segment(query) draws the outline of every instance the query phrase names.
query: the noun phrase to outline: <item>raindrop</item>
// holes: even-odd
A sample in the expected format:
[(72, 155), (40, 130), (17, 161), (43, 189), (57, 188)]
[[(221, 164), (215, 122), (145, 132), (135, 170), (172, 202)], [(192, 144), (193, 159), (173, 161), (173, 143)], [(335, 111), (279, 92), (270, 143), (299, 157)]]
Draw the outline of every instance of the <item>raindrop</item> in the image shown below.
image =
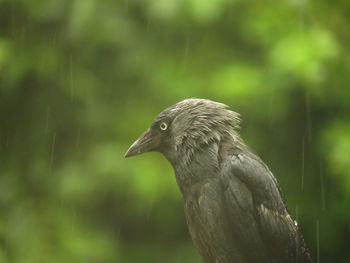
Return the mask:
[(300, 205), (296, 204), (296, 221), (299, 222), (299, 206)]
[(153, 207), (153, 201), (149, 206), (147, 210), (147, 214), (146, 217), (147, 221), (149, 221)]
[(51, 147), (50, 160), (50, 164), (49, 168), (50, 166), (49, 174), (51, 174), (52, 170), (53, 163), (54, 157), (55, 145), (56, 135), (56, 131), (53, 135), (52, 145)]
[(146, 33), (149, 33), (151, 26), (153, 16), (153, 12), (152, 9), (149, 13), (149, 15), (147, 17), (146, 29)]
[(80, 138), (80, 129), (79, 127), (77, 136), (76, 141), (76, 147), (79, 148)]
[(14, 11), (15, 9), (14, 4), (15, 3), (11, 2), (11, 12), (10, 10), (11, 14), (11, 32), (13, 36), (15, 33), (15, 27), (16, 29), (15, 22), (15, 16)]
[(190, 37), (188, 36), (187, 35), (186, 39), (184, 51), (183, 64), (183, 70), (184, 72), (187, 66), (188, 56), (188, 55), (190, 43)]
[(303, 1), (299, 1), (299, 24), (300, 34), (301, 38), (303, 36), (304, 22), (304, 17), (303, 13), (302, 4)]
[(73, 232), (75, 231), (76, 227), (77, 218), (77, 214), (75, 210), (73, 210), (71, 214), (71, 218), (72, 220), (70, 224), (70, 231)]
[[(296, 239), (297, 242), (296, 247), (296, 261), (299, 262), (299, 239)], [(298, 222), (299, 218), (299, 207), (297, 203), (296, 208), (296, 220), (294, 220), (295, 226), (298, 227), (296, 222)]]
[(45, 132), (45, 137), (48, 133), (49, 123), (50, 110), (50, 106), (48, 106), (47, 109), (46, 113), (46, 117)]
[(319, 235), (319, 221), (317, 218), (316, 223), (316, 231), (317, 247), (317, 263), (320, 263), (320, 250)]
[(117, 232), (117, 239), (119, 239), (121, 233), (122, 225), (121, 223), (120, 225)]
[(320, 163), (320, 176), (321, 192), (321, 207), (322, 211), (325, 211), (325, 190), (324, 179), (324, 175), (322, 163)]
[(304, 189), (304, 182), (305, 166), (305, 136), (303, 136), (302, 139), (302, 157), (301, 174), (301, 191), (305, 190)]
[(42, 72), (46, 67), (47, 54), (46, 56), (43, 52), (43, 54), (40, 65), (40, 72)]
[(72, 53), (70, 56), (70, 99), (72, 103), (74, 99), (74, 93), (73, 78), (73, 64)]
[(53, 35), (52, 42), (52, 43), (53, 48), (56, 44), (57, 38), (57, 31), (59, 30), (56, 29)]
[(305, 101), (306, 113), (307, 123), (307, 127), (308, 137), (309, 141), (312, 141), (312, 123), (311, 118), (310, 103), (310, 99), (308, 94), (305, 94)]
[(129, 12), (129, 0), (124, 0), (124, 12), (127, 13)]
[[(299, 206), (300, 205), (296, 204), (296, 210), (295, 214), (296, 212), (295, 218), (296, 216), (296, 220), (294, 220), (294, 223), (297, 228), (298, 228), (298, 223), (297, 223), (299, 220)], [(298, 263), (299, 259), (299, 241), (297, 238), (296, 242), (297, 240), (296, 249), (296, 260)]]
[(5, 145), (7, 148), (9, 144), (10, 130), (7, 131), (7, 132), (6, 140)]

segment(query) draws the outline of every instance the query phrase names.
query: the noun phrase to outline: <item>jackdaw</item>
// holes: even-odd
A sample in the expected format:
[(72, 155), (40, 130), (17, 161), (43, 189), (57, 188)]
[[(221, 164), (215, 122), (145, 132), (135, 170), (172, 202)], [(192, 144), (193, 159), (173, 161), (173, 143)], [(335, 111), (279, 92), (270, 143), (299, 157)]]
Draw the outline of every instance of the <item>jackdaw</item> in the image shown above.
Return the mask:
[(190, 234), (197, 250), (205, 263), (297, 263), (313, 262), (295, 221), (290, 216), (275, 177), (264, 163), (242, 140), (238, 133), (240, 126), (240, 119), (239, 114), (228, 109), (224, 104), (204, 99), (186, 99), (166, 109), (157, 116), (150, 127), (131, 145), (124, 157), (132, 156), (151, 151), (158, 151), (166, 157), (174, 169), (177, 182), (183, 197), (185, 215)]

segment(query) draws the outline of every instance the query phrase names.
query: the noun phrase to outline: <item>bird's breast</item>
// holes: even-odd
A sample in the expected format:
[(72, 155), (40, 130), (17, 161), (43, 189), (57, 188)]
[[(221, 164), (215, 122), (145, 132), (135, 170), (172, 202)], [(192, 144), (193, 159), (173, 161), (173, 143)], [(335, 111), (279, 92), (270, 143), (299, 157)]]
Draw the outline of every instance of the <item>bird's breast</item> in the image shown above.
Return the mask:
[(234, 262), (233, 258), (238, 262), (242, 262), (239, 257), (240, 253), (231, 253), (235, 248), (232, 232), (230, 232), (229, 223), (225, 214), (225, 208), (223, 205), (223, 199), (220, 182), (218, 178), (214, 178), (196, 184), (190, 189), (184, 199), (184, 207), (186, 219), (191, 237), (198, 251), (205, 262)]

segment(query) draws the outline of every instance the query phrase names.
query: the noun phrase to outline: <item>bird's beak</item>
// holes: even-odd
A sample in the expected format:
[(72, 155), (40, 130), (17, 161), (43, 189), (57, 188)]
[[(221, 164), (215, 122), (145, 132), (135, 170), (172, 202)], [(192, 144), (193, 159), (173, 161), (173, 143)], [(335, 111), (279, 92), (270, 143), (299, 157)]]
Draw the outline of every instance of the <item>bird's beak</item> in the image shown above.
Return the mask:
[(130, 147), (127, 151), (125, 155), (125, 158), (137, 155), (154, 150), (155, 149), (159, 146), (159, 141), (157, 137), (158, 136), (152, 136), (151, 130), (150, 128), (144, 132)]

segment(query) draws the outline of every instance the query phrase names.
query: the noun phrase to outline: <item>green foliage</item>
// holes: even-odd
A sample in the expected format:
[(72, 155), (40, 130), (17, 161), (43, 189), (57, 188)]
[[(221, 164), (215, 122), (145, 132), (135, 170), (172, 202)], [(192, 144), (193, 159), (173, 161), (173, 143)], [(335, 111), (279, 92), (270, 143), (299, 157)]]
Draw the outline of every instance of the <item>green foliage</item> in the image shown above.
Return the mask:
[[(124, 262), (201, 262), (190, 240), (182, 210), (182, 201), (171, 167), (163, 157), (154, 153), (125, 160), (124, 154), (128, 147), (164, 108), (185, 98), (194, 97), (210, 98), (228, 104), (243, 116), (242, 137), (266, 162), (278, 178), (291, 213), (296, 218), (316, 261), (319, 250), (321, 262), (349, 262), (350, 174), (350, 52), (348, 2), (287, 0), (283, 1), (201, 0), (178, 1), (174, 0), (113, 1), (81, 0), (13, 1), (1, 0), (0, 5), (0, 205), (0, 262)], [(319, 241), (316, 232), (316, 221), (319, 222)]]

